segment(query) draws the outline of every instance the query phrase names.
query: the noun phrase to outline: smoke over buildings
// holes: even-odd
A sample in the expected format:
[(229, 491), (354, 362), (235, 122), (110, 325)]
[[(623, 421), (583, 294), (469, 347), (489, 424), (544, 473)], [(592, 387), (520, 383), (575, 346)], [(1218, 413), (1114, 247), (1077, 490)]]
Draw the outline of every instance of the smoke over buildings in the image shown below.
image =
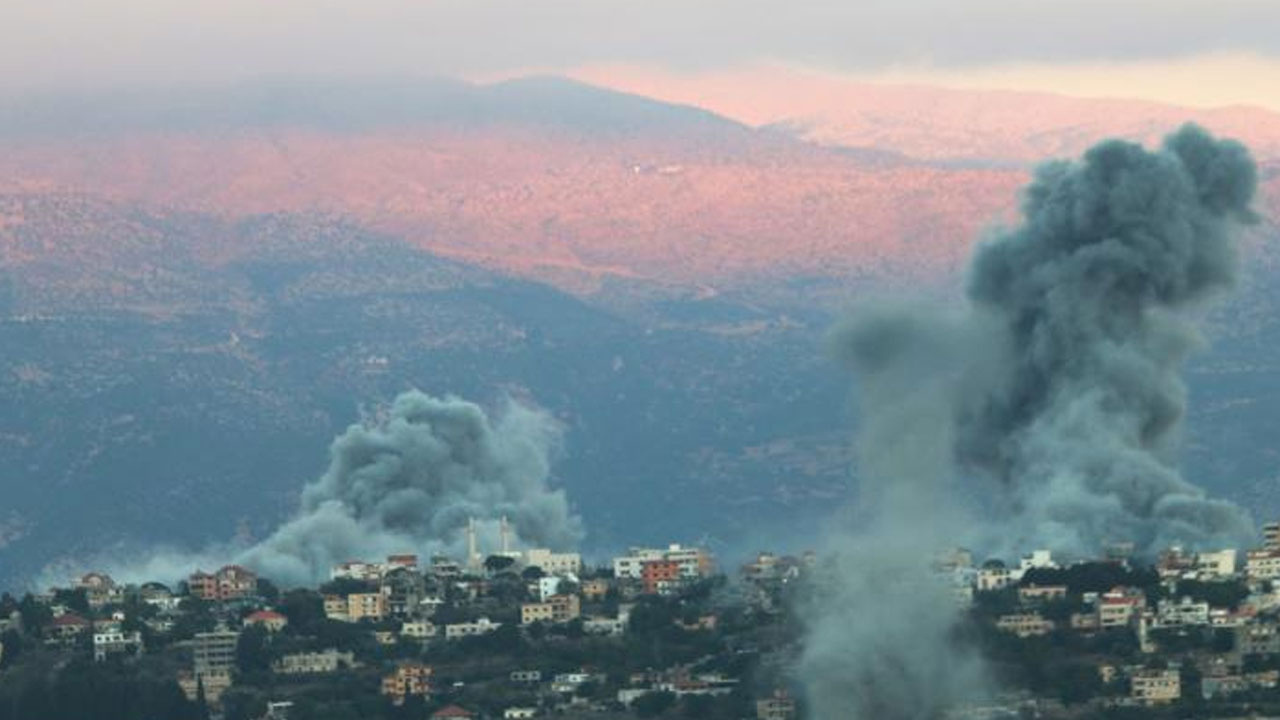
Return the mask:
[(303, 583), (326, 577), (333, 564), (350, 559), (375, 557), (398, 552), (429, 553), (460, 548), (470, 517), (493, 526), (505, 515), (516, 542), (562, 548), (581, 540), (582, 528), (563, 492), (548, 487), (549, 458), (559, 439), (558, 425), (547, 415), (512, 403), (494, 418), (477, 405), (454, 398), (438, 399), (416, 391), (399, 395), (381, 419), (351, 426), (330, 447), (331, 462), (325, 474), (303, 490), (299, 512), (262, 542), (245, 551), (238, 560), (272, 578), (288, 583)]
[(954, 316), (907, 309), (863, 313), (836, 334), (836, 347), (856, 375), (862, 416), (857, 444), (864, 527), (838, 539), (832, 585), (818, 602), (804, 661), (815, 717), (886, 720), (935, 717), (950, 704), (981, 691), (981, 667), (953, 636), (954, 606), (928, 567), (932, 553), (960, 542), (1003, 554), (1039, 546), (1070, 554), (1090, 554), (1110, 541), (1130, 542), (1145, 555), (1173, 542), (1195, 547), (1235, 546), (1253, 533), (1248, 513), (1229, 503), (1208, 498), (1177, 471), (1177, 456), (1187, 394), (1180, 372), (1186, 357), (1201, 344), (1194, 317), (1205, 301), (1231, 287), (1236, 271), (1235, 234), (1254, 217), (1249, 207), (1256, 188), (1256, 169), (1244, 146), (1187, 125), (1154, 152), (1120, 140), (1100, 143), (1075, 162), (1053, 162), (1040, 168), (1024, 194), (1021, 225), (997, 234), (977, 250), (970, 272), (966, 307)]

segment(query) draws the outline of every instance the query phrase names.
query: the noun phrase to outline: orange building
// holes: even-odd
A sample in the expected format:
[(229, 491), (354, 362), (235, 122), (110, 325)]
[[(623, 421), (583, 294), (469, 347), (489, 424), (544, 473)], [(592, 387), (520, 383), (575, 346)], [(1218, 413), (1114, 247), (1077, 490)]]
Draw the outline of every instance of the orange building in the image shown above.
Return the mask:
[(383, 677), (381, 687), (381, 694), (388, 697), (397, 705), (403, 704), (405, 698), (411, 695), (424, 696), (429, 695), (431, 688), (430, 682), (433, 672), (432, 667), (419, 663), (407, 663), (399, 666), (393, 674)]
[(643, 563), (641, 570), (641, 578), (645, 594), (669, 595), (680, 585), (681, 577), (681, 566), (679, 562), (672, 560), (651, 560)]

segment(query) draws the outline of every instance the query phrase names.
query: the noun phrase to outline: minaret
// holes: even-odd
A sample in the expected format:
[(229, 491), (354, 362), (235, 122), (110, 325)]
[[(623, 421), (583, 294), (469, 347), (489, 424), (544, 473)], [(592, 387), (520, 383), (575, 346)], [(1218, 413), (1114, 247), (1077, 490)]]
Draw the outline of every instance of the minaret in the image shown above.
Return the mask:
[(476, 527), (474, 517), (468, 518), (467, 535), (467, 549), (468, 553), (467, 560), (467, 565), (469, 569), (475, 570), (482, 566), (477, 547)]
[(505, 515), (501, 517), (500, 528), (500, 551), (503, 556), (509, 556), (510, 550), (510, 533), (507, 518)]

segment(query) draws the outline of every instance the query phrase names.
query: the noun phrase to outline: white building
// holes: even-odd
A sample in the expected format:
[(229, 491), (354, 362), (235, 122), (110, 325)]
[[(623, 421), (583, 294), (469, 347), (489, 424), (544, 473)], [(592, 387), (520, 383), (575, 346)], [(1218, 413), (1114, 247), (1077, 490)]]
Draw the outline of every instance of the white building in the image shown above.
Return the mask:
[(1251, 580), (1273, 580), (1280, 579), (1280, 550), (1263, 549), (1265, 550), (1255, 550), (1247, 552), (1246, 567), (1246, 573)]
[(694, 579), (709, 576), (713, 570), (711, 557), (708, 552), (700, 548), (685, 547), (678, 544), (671, 544), (665, 549), (631, 548), (626, 555), (614, 558), (613, 564), (615, 578), (641, 579), (644, 564), (653, 561), (666, 561), (678, 563), (681, 578)]
[(1196, 558), (1196, 570), (1201, 576), (1212, 577), (1232, 577), (1236, 572), (1237, 553), (1235, 549), (1224, 549), (1216, 552), (1200, 552)]
[(1184, 596), (1179, 601), (1161, 600), (1157, 604), (1156, 627), (1203, 626), (1210, 624), (1210, 608), (1208, 602), (1195, 602), (1189, 597)]
[(127, 633), (116, 630), (106, 632), (98, 632), (93, 634), (94, 659), (98, 662), (102, 662), (113, 656), (120, 655), (132, 656), (140, 653), (143, 649), (143, 639), (141, 633), (137, 631)]
[(494, 623), (485, 616), (473, 622), (468, 622), (445, 625), (445, 637), (450, 640), (459, 639), (464, 637), (481, 635), (496, 631), (503, 623)]

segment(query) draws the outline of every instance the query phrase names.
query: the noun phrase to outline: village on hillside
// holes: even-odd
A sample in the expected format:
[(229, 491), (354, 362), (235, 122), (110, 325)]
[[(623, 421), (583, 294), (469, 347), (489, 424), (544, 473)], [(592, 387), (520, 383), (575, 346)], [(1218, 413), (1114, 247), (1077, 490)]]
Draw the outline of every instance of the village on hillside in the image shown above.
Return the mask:
[[(174, 720), (306, 720), (318, 718), (596, 718), (673, 717), (737, 720), (792, 720), (805, 717), (802, 665), (806, 597), (832, 567), (812, 552), (796, 556), (761, 553), (729, 576), (717, 569), (711, 553), (699, 547), (634, 548), (593, 568), (576, 553), (507, 546), (481, 554), (471, 526), (466, 557), (400, 555), (338, 563), (320, 587), (283, 589), (241, 565), (194, 571), (174, 588), (157, 582), (122, 585), (100, 571), (86, 574), (65, 587), (0, 600), (0, 720), (75, 717), (89, 707), (96, 719), (168, 716)], [(950, 709), (951, 718), (1246, 717), (1280, 709), (1280, 524), (1272, 523), (1255, 549), (1195, 553), (1171, 547), (1152, 564), (1135, 563), (1129, 547), (1115, 546), (1099, 558), (1060, 565), (1048, 551), (1034, 551), (1009, 564), (994, 558), (977, 564), (968, 550), (941, 552), (932, 569), (949, 594), (967, 640), (986, 657), (1002, 691), (978, 703)]]

